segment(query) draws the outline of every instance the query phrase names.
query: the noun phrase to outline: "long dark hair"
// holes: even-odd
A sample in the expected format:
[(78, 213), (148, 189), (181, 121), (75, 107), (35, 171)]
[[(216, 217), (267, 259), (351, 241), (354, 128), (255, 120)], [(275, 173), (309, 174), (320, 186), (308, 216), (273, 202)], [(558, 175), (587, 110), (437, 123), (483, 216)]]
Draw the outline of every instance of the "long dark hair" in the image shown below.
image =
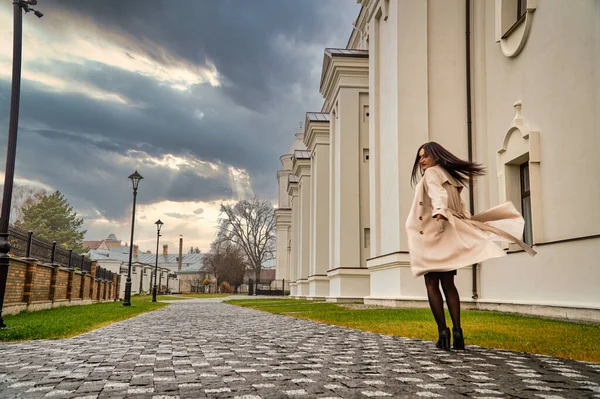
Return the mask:
[(476, 176), (484, 175), (486, 171), (482, 165), (460, 159), (436, 142), (427, 142), (419, 147), (413, 167), (411, 177), (411, 182), (413, 186), (418, 182), (417, 171), (422, 176), (424, 172), (419, 162), (420, 157), (419, 153), (421, 149), (424, 149), (425, 154), (430, 156), (436, 165), (443, 167), (449, 174), (464, 185), (468, 185), (469, 178)]

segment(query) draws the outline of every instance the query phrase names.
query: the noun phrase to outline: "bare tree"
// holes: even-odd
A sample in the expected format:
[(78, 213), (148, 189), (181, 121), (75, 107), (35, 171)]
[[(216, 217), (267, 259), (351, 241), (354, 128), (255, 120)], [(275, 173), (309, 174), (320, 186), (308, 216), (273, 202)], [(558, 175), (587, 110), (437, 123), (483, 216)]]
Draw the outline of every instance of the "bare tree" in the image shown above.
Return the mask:
[(214, 241), (211, 245), (211, 251), (205, 254), (202, 260), (204, 267), (205, 271), (211, 274), (215, 277), (217, 285), (218, 286), (220, 282), (222, 268), (221, 265), (223, 261), (224, 255), (219, 249), (217, 244)]
[(214, 275), (217, 281), (217, 286), (226, 281), (237, 289), (238, 286), (242, 284), (247, 266), (246, 256), (243, 250), (238, 246), (230, 242), (217, 239), (211, 245), (211, 251), (204, 255), (203, 262), (206, 271)]
[(276, 241), (275, 236), (275, 217), (272, 202), (254, 197), (253, 199), (240, 201), (233, 206), (222, 204), (217, 241), (233, 243), (244, 251), (249, 269), (254, 271), (256, 280), (259, 281), (263, 262), (274, 259)]
[[(43, 189), (34, 187), (27, 185), (16, 184), (13, 189), (11, 208), (10, 223), (14, 223), (23, 219), (23, 209), (34, 204), (39, 202), (47, 193), (47, 191)], [(4, 187), (1, 184), (0, 187)]]

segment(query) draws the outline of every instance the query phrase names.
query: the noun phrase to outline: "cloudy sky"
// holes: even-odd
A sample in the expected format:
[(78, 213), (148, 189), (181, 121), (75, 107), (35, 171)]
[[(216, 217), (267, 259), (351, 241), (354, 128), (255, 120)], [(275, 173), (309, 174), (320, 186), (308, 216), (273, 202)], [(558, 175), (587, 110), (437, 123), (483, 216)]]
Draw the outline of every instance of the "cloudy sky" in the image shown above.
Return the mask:
[[(181, 234), (185, 245), (207, 249), (214, 237), (220, 203), (256, 195), (276, 201), (276, 172), (280, 167), (279, 156), (286, 152), (306, 111), (319, 111), (323, 101), (318, 89), (324, 47), (345, 47), (360, 6), (351, 0), (39, 0), (37, 8), (45, 14), (41, 20), (32, 14), (24, 15), (23, 38), (23, 76), (15, 183), (62, 191), (84, 221), (88, 239), (102, 239), (112, 232), (125, 242), (129, 240), (132, 197), (131, 183), (126, 177), (137, 169), (143, 176), (138, 195), (136, 239), (142, 250), (155, 250), (155, 222), (159, 217), (164, 223), (162, 240), (174, 251)], [(12, 53), (12, 4), (8, 0), (0, 3), (0, 166), (4, 168), (8, 125)]]

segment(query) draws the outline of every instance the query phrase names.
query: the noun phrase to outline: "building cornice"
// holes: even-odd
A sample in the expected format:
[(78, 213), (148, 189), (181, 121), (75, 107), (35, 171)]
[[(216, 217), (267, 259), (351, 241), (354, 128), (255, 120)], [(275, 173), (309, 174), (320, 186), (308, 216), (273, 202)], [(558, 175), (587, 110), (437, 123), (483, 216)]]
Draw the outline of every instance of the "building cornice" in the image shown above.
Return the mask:
[(283, 164), (283, 162), (286, 158), (291, 159), (293, 155), (294, 154), (284, 154), (279, 157), (280, 160)]
[(278, 171), (277, 172), (277, 177), (278, 179), (282, 177), (286, 176), (292, 173), (292, 171), (290, 170), (280, 170)]
[(326, 51), (324, 61), (320, 91), (326, 101), (323, 110), (327, 112), (331, 109), (331, 106), (341, 88), (346, 88), (369, 89), (369, 60), (367, 51), (362, 51), (358, 54), (352, 56), (348, 55), (340, 56)]
[(287, 191), (289, 196), (297, 196), (298, 194), (298, 178), (297, 176), (293, 174), (289, 174), (288, 177)]
[(307, 114), (305, 125), (305, 129), (304, 142), (311, 154), (315, 151), (316, 145), (321, 144), (328, 145), (330, 140), (329, 137), (330, 132), (329, 125), (329, 121), (316, 121), (310, 120)]
[(380, 0), (357, 0), (357, 3), (361, 3), (361, 9), (355, 22), (346, 46), (347, 49), (358, 49), (365, 48), (368, 35), (368, 23), (372, 14), (372, 9), (378, 4)]
[(294, 158), (293, 168), (293, 172), (295, 176), (297, 176), (299, 179), (304, 176), (310, 176), (311, 162), (310, 158)]
[(289, 226), (291, 223), (291, 209), (289, 208), (280, 208), (275, 210), (276, 225), (279, 226)]

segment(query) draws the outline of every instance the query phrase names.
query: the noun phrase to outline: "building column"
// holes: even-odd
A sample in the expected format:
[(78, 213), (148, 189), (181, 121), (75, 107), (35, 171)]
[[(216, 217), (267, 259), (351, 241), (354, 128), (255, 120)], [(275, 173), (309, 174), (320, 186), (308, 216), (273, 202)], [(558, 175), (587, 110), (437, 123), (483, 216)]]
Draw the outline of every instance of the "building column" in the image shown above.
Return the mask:
[(308, 296), (308, 282), (310, 258), (310, 238), (311, 222), (310, 218), (311, 204), (311, 175), (310, 164), (311, 160), (310, 151), (296, 150), (293, 159), (293, 167), (294, 173), (298, 179), (298, 194), (299, 216), (298, 220), (299, 224), (298, 245), (298, 262), (297, 266), (298, 270), (296, 283), (297, 283), (297, 296), (303, 298)]
[(289, 230), (292, 222), (291, 219), (291, 209), (282, 209), (280, 208), (275, 210), (277, 246), (276, 251), (276, 274), (275, 279), (289, 281), (290, 277), (290, 272), (288, 266), (289, 263), (288, 258), (288, 252)]
[(297, 285), (298, 273), (298, 256), (299, 238), (298, 240), (299, 232), (299, 216), (298, 179), (293, 173), (288, 176), (288, 193), (290, 197), (291, 213), (291, 245), (289, 261), (290, 281), (290, 297), (298, 297)]
[(290, 279), (290, 274), (288, 266), (288, 250), (289, 232), (291, 224), (291, 210), (288, 192), (287, 191), (288, 177), (292, 172), (292, 154), (287, 154), (280, 157), (283, 168), (277, 172), (278, 188), (278, 207), (275, 211), (276, 223), (276, 235), (277, 239), (276, 250), (276, 274), (275, 279), (289, 281)]
[(321, 85), (321, 92), (325, 99), (324, 111), (330, 112), (330, 241), (330, 267), (327, 273), (330, 281), (330, 291), (327, 300), (331, 302), (352, 301), (362, 301), (370, 292), (369, 274), (366, 264), (370, 246), (369, 213), (369, 156), (368, 133), (369, 118), (368, 51), (356, 50), (349, 54), (346, 50), (326, 49)]
[(306, 114), (305, 135), (305, 143), (311, 154), (311, 181), (310, 244), (309, 255), (310, 259), (308, 280), (309, 284), (308, 291), (308, 299), (318, 300), (325, 299), (329, 294), (329, 278), (326, 273), (329, 268), (329, 161), (329, 114), (312, 112)]

